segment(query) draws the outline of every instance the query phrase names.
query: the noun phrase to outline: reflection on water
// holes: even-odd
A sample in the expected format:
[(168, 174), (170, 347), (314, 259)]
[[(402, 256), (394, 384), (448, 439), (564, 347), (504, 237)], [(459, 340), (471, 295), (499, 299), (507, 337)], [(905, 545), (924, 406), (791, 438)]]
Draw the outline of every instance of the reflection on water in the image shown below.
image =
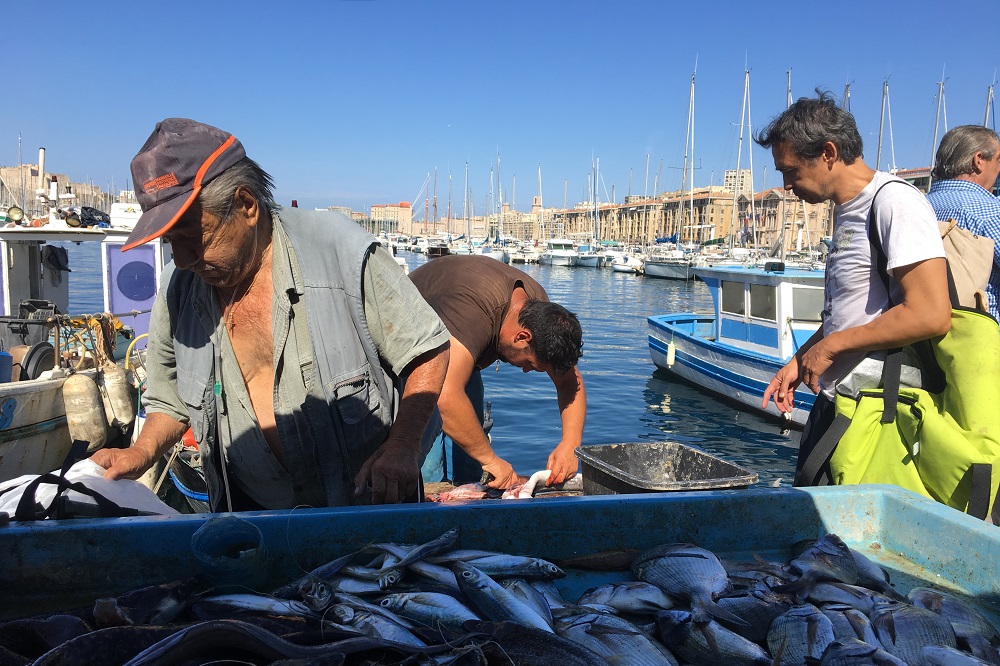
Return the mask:
[(660, 432), (657, 438), (687, 443), (758, 473), (760, 486), (778, 482), (789, 485), (793, 478), (799, 431), (786, 429), (783, 424), (756, 414), (743, 411), (731, 404), (718, 401), (696, 387), (657, 369), (647, 380), (643, 394), (648, 407), (646, 423)]

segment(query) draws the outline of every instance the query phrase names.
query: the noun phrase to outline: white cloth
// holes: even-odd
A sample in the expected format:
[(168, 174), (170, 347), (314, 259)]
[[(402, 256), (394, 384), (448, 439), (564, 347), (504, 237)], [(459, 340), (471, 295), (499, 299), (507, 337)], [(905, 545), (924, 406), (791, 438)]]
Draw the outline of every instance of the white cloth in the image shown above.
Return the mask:
[[(122, 507), (130, 507), (146, 513), (169, 515), (179, 515), (178, 511), (163, 502), (148, 488), (137, 481), (125, 480), (112, 480), (102, 477), (106, 470), (87, 458), (76, 463), (67, 471), (65, 478), (71, 482), (80, 482)], [(0, 511), (6, 512), (13, 517), (25, 487), (39, 475), (25, 475), (3, 482), (0, 486)], [(35, 502), (48, 508), (59, 489), (53, 484), (43, 483), (38, 486), (35, 495)], [(93, 498), (68, 489), (64, 495), (74, 502), (96, 504)], [(58, 475), (59, 469), (52, 473)]]
[[(885, 172), (877, 172), (871, 182), (853, 199), (837, 207), (832, 242), (826, 266), (823, 335), (867, 324), (887, 310), (889, 301), (875, 263), (867, 232), (868, 218), (875, 192), (886, 182), (902, 180)], [(904, 184), (894, 184), (882, 189), (878, 196), (876, 215), (882, 247), (886, 255), (888, 271), (945, 255), (937, 224), (936, 215), (924, 196), (916, 189)], [(821, 378), (822, 391), (829, 399), (834, 399), (836, 384), (867, 354), (858, 352), (839, 356)], [(898, 283), (892, 281), (893, 301), (898, 303), (903, 299)]]

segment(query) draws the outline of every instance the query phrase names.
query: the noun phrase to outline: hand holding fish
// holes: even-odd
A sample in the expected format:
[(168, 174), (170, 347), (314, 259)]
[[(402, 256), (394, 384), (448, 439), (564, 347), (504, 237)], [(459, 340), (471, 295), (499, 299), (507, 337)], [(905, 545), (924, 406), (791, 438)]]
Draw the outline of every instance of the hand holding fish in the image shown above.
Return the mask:
[(491, 488), (505, 490), (511, 487), (518, 479), (517, 475), (510, 463), (494, 454), (491, 461), (482, 465), (483, 471), (489, 473), (493, 478), (486, 485)]
[(575, 475), (578, 468), (578, 461), (575, 455), (575, 446), (566, 442), (560, 442), (560, 444), (553, 450), (548, 459), (546, 468), (551, 471), (545, 485), (557, 485), (562, 483)]

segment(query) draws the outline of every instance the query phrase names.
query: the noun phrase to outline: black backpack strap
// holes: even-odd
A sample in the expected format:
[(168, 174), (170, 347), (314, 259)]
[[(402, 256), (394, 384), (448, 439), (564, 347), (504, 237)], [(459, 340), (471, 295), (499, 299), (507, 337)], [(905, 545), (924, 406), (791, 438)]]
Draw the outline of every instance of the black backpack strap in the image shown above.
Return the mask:
[(827, 472), (829, 460), (837, 446), (851, 424), (851, 420), (842, 414), (838, 414), (822, 436), (811, 449), (802, 465), (795, 475), (794, 486), (799, 487), (823, 485), (831, 481), (824, 481), (824, 476)]
[(967, 513), (984, 521), (990, 513), (990, 505), (992, 470), (992, 465), (987, 463), (973, 463), (966, 475), (970, 478), (970, 489)]
[[(71, 490), (94, 499), (97, 505), (97, 514), (101, 517), (117, 517), (149, 515), (136, 509), (121, 506), (80, 482), (72, 482), (62, 476), (51, 473), (40, 475), (25, 487), (15, 512), (14, 519), (18, 521), (30, 521), (51, 518), (60, 519), (80, 515), (78, 510), (69, 510), (80, 506), (63, 496), (64, 491)], [(56, 485), (59, 489), (48, 508), (42, 507), (36, 500), (37, 489), (42, 483)]]

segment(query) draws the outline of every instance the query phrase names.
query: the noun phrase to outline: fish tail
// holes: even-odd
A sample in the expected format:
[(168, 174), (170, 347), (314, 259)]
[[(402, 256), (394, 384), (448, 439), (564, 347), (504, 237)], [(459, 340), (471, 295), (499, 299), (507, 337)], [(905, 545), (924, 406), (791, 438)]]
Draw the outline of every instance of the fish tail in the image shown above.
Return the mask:
[(691, 598), (691, 613), (692, 621), (700, 625), (706, 624), (713, 619), (721, 619), (740, 626), (750, 626), (749, 622), (729, 611), (717, 604), (710, 598), (703, 598), (701, 599)]

